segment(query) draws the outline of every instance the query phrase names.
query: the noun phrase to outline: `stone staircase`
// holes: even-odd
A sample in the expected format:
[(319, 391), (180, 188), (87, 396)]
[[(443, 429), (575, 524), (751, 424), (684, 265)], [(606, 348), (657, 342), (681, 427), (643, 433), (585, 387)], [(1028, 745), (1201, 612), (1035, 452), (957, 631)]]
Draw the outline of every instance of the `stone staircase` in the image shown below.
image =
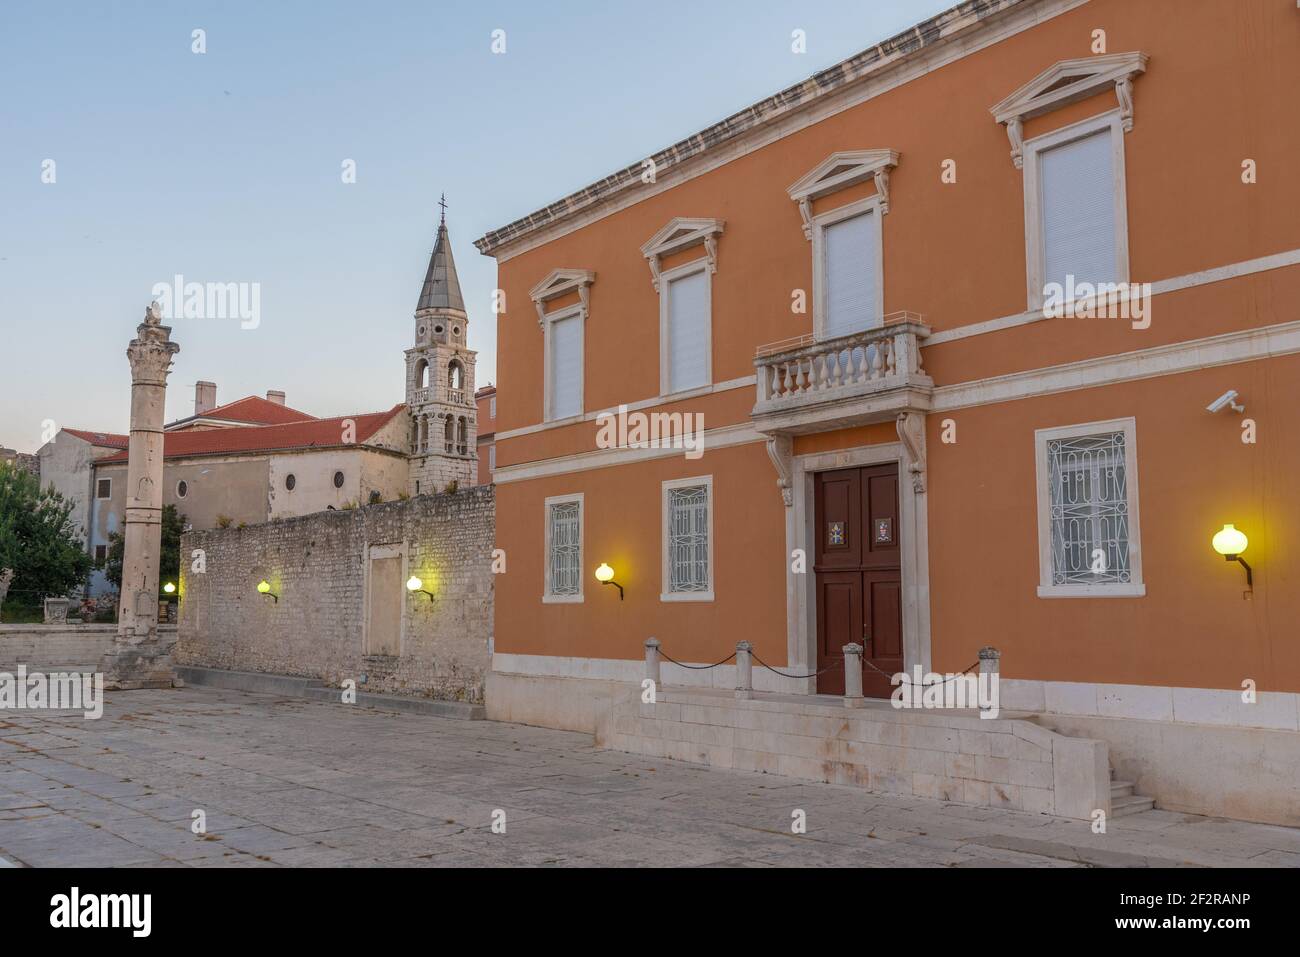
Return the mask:
[(1135, 786), (1133, 782), (1117, 780), (1115, 769), (1111, 766), (1110, 773), (1111, 818), (1116, 818), (1130, 815), (1153, 809), (1155, 803), (1152, 798), (1137, 795), (1134, 790)]

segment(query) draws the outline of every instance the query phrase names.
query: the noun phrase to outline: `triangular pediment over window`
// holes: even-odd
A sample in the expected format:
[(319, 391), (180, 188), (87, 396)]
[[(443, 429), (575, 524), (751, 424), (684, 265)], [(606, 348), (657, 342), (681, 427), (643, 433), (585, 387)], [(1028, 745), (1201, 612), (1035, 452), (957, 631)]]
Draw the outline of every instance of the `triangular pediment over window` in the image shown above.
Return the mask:
[(640, 249), (650, 265), (653, 285), (657, 291), (659, 287), (660, 257), (699, 245), (704, 245), (710, 271), (716, 273), (716, 238), (724, 231), (725, 221), (709, 218), (693, 218), (675, 217), (653, 235)]
[(879, 207), (882, 214), (889, 212), (889, 171), (898, 164), (899, 152), (888, 149), (841, 151), (833, 153), (788, 188), (788, 195), (797, 203), (804, 222), (804, 233), (811, 240), (811, 204), (813, 200), (870, 179), (874, 180), (879, 199)]
[(539, 324), (544, 322), (546, 305), (548, 301), (567, 295), (576, 291), (579, 296), (584, 315), (589, 303), (588, 287), (594, 282), (596, 276), (595, 271), (569, 268), (558, 268), (553, 270), (529, 291), (529, 296), (534, 302), (538, 312)]
[(1113, 87), (1117, 97), (1123, 129), (1126, 133), (1133, 129), (1133, 107), (1132, 84), (1133, 77), (1144, 72), (1149, 58), (1139, 50), (1123, 53), (1093, 56), (1059, 61), (1046, 69), (990, 109), (997, 122), (1006, 125), (1012, 146), (1011, 155), (1018, 169), (1022, 164), (1022, 124), (1027, 120), (1096, 94)]

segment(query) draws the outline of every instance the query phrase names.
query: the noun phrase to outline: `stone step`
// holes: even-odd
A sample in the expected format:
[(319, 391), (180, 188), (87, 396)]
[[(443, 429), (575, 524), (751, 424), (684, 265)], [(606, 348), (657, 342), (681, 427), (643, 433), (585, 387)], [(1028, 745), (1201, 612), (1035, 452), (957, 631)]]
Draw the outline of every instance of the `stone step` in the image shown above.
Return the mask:
[(1151, 798), (1133, 795), (1112, 800), (1111, 818), (1126, 816), (1150, 810), (1154, 807), (1154, 802)]
[(1135, 794), (1134, 788), (1134, 784), (1130, 782), (1116, 781), (1112, 780), (1110, 790), (1112, 802), (1120, 798), (1132, 796)]

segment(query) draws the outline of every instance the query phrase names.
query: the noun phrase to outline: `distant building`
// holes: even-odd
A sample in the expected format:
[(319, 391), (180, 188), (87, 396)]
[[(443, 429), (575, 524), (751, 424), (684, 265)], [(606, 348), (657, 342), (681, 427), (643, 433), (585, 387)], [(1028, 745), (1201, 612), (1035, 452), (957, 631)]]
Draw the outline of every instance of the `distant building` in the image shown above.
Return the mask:
[[(453, 481), (463, 488), (476, 484), (478, 454), (476, 449), (477, 415), (473, 387), (476, 353), (466, 347), (467, 321), (445, 222), (441, 222), (415, 314), (415, 345), (406, 352), (406, 401), (385, 411), (321, 418), (287, 406), (285, 392), (273, 391), (217, 406), (215, 382), (196, 382), (193, 414), (165, 425), (163, 505), (174, 505), (194, 530), (261, 522), (442, 491)], [(78, 492), (87, 505), (78, 522), (87, 529), (87, 549), (98, 562), (106, 557), (111, 535), (122, 528), (127, 500), (127, 436), (65, 430), (41, 452), (62, 487)], [(92, 595), (110, 588), (101, 571), (93, 573)]]
[(479, 428), (477, 439), (478, 464), (476, 485), (492, 484), (492, 471), (496, 468), (495, 452), (496, 386), (490, 384), (474, 392)]
[(19, 468), (27, 471), (32, 474), (39, 476), (40, 472), (38, 455), (29, 453), (22, 453), (10, 448), (0, 447), (0, 462), (12, 462)]

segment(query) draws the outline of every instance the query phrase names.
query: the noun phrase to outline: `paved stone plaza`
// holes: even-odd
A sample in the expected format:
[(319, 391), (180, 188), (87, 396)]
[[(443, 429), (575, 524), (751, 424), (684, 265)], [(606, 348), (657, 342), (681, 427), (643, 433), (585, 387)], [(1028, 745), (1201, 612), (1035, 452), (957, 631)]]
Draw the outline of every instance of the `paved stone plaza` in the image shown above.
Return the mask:
[[(1300, 866), (1300, 830), (1153, 810), (1111, 822), (1107, 835), (1093, 835), (1087, 824), (1032, 814), (867, 794), (851, 788), (665, 761), (593, 749), (588, 735), (482, 721), (472, 722), (193, 687), (182, 690), (114, 692), (98, 722), (56, 713), (4, 712), (0, 721), (0, 859), (30, 866), (542, 866), (547, 865), (652, 866)], [(791, 834), (793, 810), (807, 812), (807, 834)], [(206, 812), (207, 835), (190, 833), (194, 810)], [(495, 809), (506, 812), (506, 834), (491, 832)]]

